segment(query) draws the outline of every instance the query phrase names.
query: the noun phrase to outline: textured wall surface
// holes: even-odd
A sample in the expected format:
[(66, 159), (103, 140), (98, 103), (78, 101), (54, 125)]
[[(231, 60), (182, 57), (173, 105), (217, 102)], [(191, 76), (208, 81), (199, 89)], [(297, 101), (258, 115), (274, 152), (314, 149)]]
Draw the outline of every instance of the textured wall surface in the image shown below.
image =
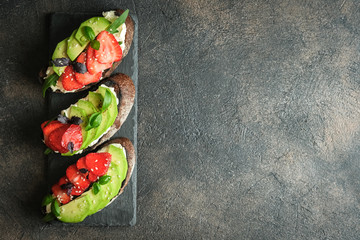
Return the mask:
[[(0, 120), (0, 190), (0, 239), (110, 239), (114, 238), (133, 239), (359, 239), (360, 233), (360, 34), (360, 2), (355, 0), (330, 0), (279, 1), (273, 0), (131, 1), (45, 1), (5, 0), (0, 3), (1, 17)], [(46, 105), (40, 94), (41, 88), (36, 79), (37, 71), (48, 62), (48, 14), (52, 12), (97, 12), (118, 7), (130, 8), (139, 18), (138, 175), (137, 225), (130, 228), (90, 228), (75, 226), (54, 226), (42, 223), (40, 219), (39, 204), (46, 188), (44, 158), (39, 125), (45, 119)]]

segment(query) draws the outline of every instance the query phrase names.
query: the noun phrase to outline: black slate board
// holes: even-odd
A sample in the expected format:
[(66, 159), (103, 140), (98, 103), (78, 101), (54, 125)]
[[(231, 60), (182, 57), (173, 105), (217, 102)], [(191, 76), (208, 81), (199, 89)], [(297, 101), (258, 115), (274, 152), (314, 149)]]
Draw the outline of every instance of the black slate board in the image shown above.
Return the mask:
[[(89, 217), (77, 225), (96, 226), (133, 226), (136, 222), (136, 189), (137, 169), (136, 165), (131, 179), (124, 191), (113, 203), (101, 211)], [(100, 16), (102, 12), (93, 14), (87, 13), (79, 13), (75, 14), (61, 13), (55, 13), (51, 15), (50, 26), (50, 45), (49, 59), (58, 42), (71, 35), (72, 31), (78, 27), (82, 21), (94, 16)], [(137, 93), (138, 77), (138, 40), (138, 25), (137, 16), (130, 14), (135, 23), (134, 39), (130, 50), (128, 54), (114, 73), (120, 72), (129, 75), (134, 82)], [(47, 161), (48, 177), (49, 188), (64, 174), (67, 167), (72, 164), (83, 155), (76, 155), (72, 157), (63, 157), (58, 154), (50, 154)], [(66, 94), (50, 93), (48, 99), (48, 108), (49, 118), (56, 116), (61, 110), (67, 108), (70, 104), (75, 103), (78, 99), (87, 95), (87, 91), (80, 93)], [(111, 138), (120, 137), (126, 137), (130, 139), (134, 145), (136, 151), (137, 147), (137, 96), (136, 94), (134, 106), (122, 128)], [(53, 224), (59, 224), (57, 221)]]

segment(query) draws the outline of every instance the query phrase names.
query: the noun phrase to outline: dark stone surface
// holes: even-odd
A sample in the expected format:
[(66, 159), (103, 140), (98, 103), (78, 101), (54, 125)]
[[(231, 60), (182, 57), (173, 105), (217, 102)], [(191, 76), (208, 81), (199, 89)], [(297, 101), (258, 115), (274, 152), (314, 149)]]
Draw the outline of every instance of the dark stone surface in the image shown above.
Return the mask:
[[(218, 1), (212, 0), (186, 1), (8, 1), (0, 3), (1, 17), (1, 55), (0, 94), (1, 106), (0, 171), (1, 175), (0, 216), (1, 236), (5, 239), (100, 239), (104, 238), (147, 239), (360, 239), (360, 170), (359, 165), (360, 139), (360, 57), (359, 53), (360, 21), (360, 4), (357, 0), (270, 1)], [(40, 123), (44, 120), (46, 111), (36, 76), (37, 72), (48, 61), (48, 14), (52, 12), (95, 12), (118, 7), (128, 7), (139, 17), (138, 174), (137, 224), (133, 227), (97, 228), (74, 226), (51, 226), (40, 222), (39, 203), (46, 190), (44, 148), (40, 140)]]

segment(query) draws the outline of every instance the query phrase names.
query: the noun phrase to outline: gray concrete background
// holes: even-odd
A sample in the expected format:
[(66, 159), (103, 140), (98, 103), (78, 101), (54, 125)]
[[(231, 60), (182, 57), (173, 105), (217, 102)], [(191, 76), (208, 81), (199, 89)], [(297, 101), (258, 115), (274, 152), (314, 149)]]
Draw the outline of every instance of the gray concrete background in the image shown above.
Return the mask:
[[(360, 239), (360, 169), (359, 165), (360, 145), (360, 54), (360, 2), (355, 0), (273, 1), (217, 1), (213, 0), (193, 1), (44, 1), (4, 1), (0, 5), (1, 17), (0, 120), (0, 174), (0, 232), (3, 239), (197, 239)], [(138, 176), (137, 225), (130, 228), (94, 228), (74, 226), (52, 226), (40, 222), (39, 204), (46, 188), (44, 159), (39, 126), (44, 119), (46, 108), (36, 76), (37, 72), (48, 60), (47, 47), (48, 43), (47, 14), (51, 12), (100, 11), (118, 7), (130, 8), (139, 17), (139, 71)]]

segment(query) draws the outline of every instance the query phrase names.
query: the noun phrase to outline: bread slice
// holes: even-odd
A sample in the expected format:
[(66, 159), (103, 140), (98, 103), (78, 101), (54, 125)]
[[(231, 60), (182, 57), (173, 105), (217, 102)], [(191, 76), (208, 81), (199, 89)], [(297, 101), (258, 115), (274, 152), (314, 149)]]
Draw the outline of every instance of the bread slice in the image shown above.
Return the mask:
[[(122, 54), (122, 58), (120, 61), (116, 62), (113, 63), (112, 67), (103, 71), (101, 80), (102, 79), (104, 79), (110, 76), (119, 65), (128, 53), (131, 47), (134, 35), (135, 27), (134, 21), (133, 20), (129, 14), (125, 21), (126, 28), (125, 41), (125, 49)], [(39, 80), (41, 84), (43, 84), (47, 75), (47, 73), (46, 75), (47, 67), (45, 67), (40, 70), (39, 75)], [(99, 83), (100, 82), (96, 82), (96, 83), (89, 84), (82, 88), (74, 91), (75, 92), (80, 92), (86, 90), (91, 87)], [(125, 10), (119, 9), (118, 9), (114, 11), (117, 13), (115, 14), (120, 16), (124, 11)], [(67, 93), (62, 91), (58, 89), (54, 92), (61, 93)]]
[[(129, 139), (125, 138), (121, 137), (123, 138), (118, 138), (108, 141), (102, 145), (100, 149), (101, 149), (111, 144), (119, 144), (125, 149), (128, 166), (127, 172), (125, 178), (121, 183), (121, 187), (117, 195), (112, 198), (106, 206), (110, 205), (112, 202), (124, 192), (124, 188), (127, 186), (130, 180), (135, 167), (136, 162), (136, 158), (135, 149), (132, 143)], [(42, 212), (45, 214), (51, 214), (51, 204), (53, 203), (48, 203), (47, 205), (42, 207)], [(87, 191), (91, 191), (91, 188), (87, 190)], [(102, 210), (101, 208), (98, 212)], [(45, 220), (46, 218), (43, 220), (47, 221), (49, 220)], [(53, 219), (48, 219), (51, 220)]]
[[(94, 86), (91, 90), (95, 91), (99, 86), (104, 85), (108, 87), (112, 87), (119, 101), (117, 106), (118, 110), (118, 113), (113, 123), (100, 138), (96, 140), (96, 142), (79, 152), (75, 152), (75, 154), (89, 151), (93, 150), (104, 142), (111, 138), (121, 127), (127, 118), (133, 106), (135, 99), (135, 87), (132, 79), (128, 76), (122, 73), (118, 73), (113, 75), (102, 82), (98, 86)], [(47, 144), (52, 150), (56, 150), (53, 149)]]

